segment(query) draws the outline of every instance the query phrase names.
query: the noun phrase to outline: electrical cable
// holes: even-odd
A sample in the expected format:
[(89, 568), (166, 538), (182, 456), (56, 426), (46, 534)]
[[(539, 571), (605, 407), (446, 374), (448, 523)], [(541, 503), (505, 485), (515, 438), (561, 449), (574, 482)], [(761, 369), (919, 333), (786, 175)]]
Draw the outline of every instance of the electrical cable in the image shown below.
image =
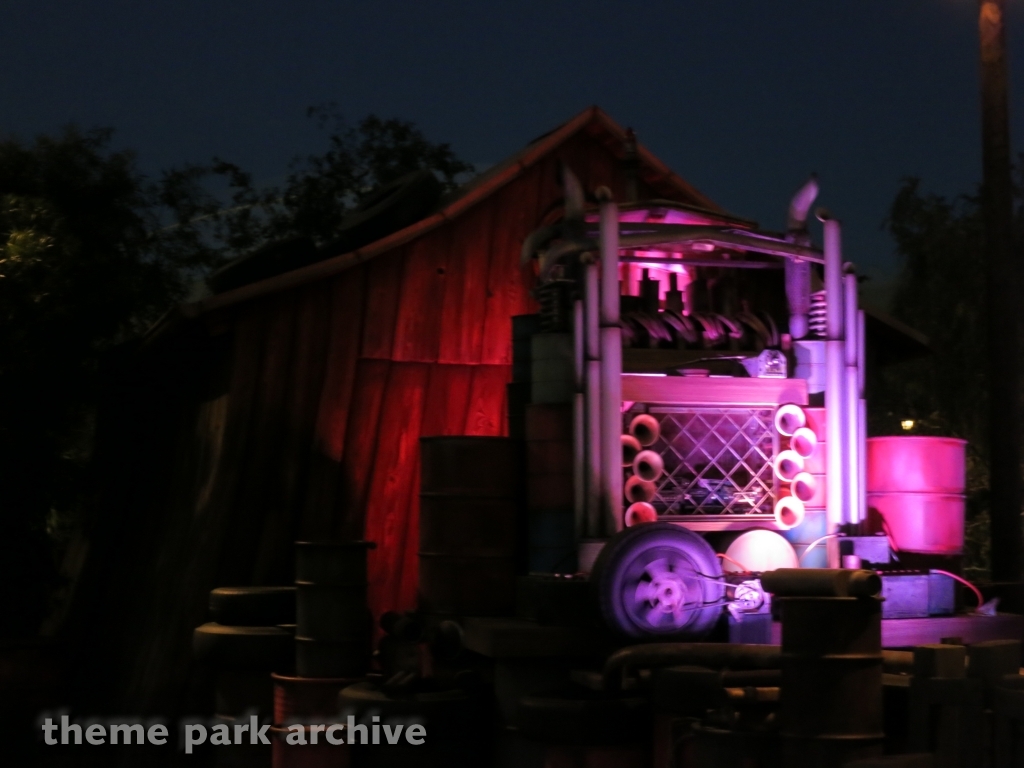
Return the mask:
[(984, 603), (983, 595), (977, 587), (967, 580), (959, 576), (944, 570), (935, 569), (931, 569), (929, 572), (947, 576), (964, 585), (971, 589), (977, 600), (977, 607), (981, 607)]
[(831, 538), (835, 538), (841, 535), (838, 533), (831, 533), (833, 534), (828, 534), (817, 539), (810, 543), (800, 556), (797, 562), (802, 562), (808, 553), (821, 542)]
[(717, 553), (717, 557), (722, 559), (731, 563), (740, 569), (742, 573), (752, 573), (752, 571), (736, 560), (723, 553)]

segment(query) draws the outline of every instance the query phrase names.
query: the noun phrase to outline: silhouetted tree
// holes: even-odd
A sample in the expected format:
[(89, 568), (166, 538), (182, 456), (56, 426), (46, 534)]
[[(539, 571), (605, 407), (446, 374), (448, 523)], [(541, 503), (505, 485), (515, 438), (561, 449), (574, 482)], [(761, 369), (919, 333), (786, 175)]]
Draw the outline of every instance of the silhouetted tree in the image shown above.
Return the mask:
[[(978, 195), (963, 195), (953, 199), (922, 192), (919, 179), (906, 179), (896, 195), (886, 222), (902, 263), (891, 308), (896, 317), (928, 336), (934, 353), (926, 358), (903, 362), (872, 374), (869, 410), (873, 434), (900, 434), (900, 420), (913, 419), (913, 433), (956, 436), (968, 440), (968, 561), (975, 566), (987, 567), (988, 449), (987, 420), (988, 368), (986, 293), (982, 219)], [(1018, 254), (1024, 241), (1024, 207), (1017, 205)]]
[(30, 629), (46, 610), (45, 596), (55, 577), (48, 536), (59, 535), (60, 522), (79, 502), (90, 442), (97, 356), (107, 347), (136, 335), (181, 295), (189, 278), (211, 264), (205, 255), (162, 235), (154, 189), (137, 170), (132, 153), (110, 151), (110, 131), (83, 132), (71, 127), (59, 135), (24, 143), (15, 139), (0, 140), (0, 465), (3, 469), (0, 484), (0, 580), (18, 588), (8, 595), (0, 620), (7, 631)]
[[(225, 260), (267, 243), (293, 236), (305, 236), (320, 244), (334, 239), (347, 212), (375, 189), (417, 170), (432, 170), (448, 192), (454, 190), (460, 180), (473, 171), (473, 166), (458, 159), (448, 144), (430, 142), (412, 122), (369, 115), (352, 127), (339, 115), (334, 105), (309, 108), (308, 113), (327, 132), (328, 149), (323, 153), (294, 159), (283, 187), (256, 188), (251, 175), (226, 160), (216, 158), (208, 165), (185, 165), (166, 172), (161, 179), (161, 202), (175, 213), (173, 230), (182, 244), (188, 243), (194, 250)], [(211, 193), (206, 185), (218, 178), (227, 183), (227, 200)]]
[[(33, 632), (47, 612), (58, 572), (53, 543), (67, 539), (88, 494), (87, 470), (92, 444), (99, 356), (108, 348), (136, 338), (209, 270), (254, 247), (289, 235), (305, 235), (321, 242), (332, 237), (347, 210), (375, 187), (422, 168), (432, 169), (449, 188), (472, 167), (458, 160), (447, 145), (430, 143), (411, 122), (369, 116), (350, 128), (328, 107), (310, 111), (329, 131), (327, 152), (294, 162), (283, 189), (257, 189), (248, 173), (224, 160), (172, 169), (153, 181), (140, 174), (133, 153), (110, 149), (111, 131), (70, 129), (29, 142), (0, 139), (0, 582), (11, 586), (0, 609), (0, 636)], [(208, 183), (225, 179), (230, 193), (227, 200), (208, 191)]]

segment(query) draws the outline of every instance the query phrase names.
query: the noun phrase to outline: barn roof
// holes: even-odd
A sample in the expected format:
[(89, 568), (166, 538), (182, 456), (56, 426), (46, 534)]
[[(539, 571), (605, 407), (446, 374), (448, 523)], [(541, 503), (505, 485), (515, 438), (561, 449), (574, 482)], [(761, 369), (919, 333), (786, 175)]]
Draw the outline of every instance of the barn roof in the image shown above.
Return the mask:
[[(580, 132), (585, 132), (602, 143), (617, 156), (624, 157), (627, 131), (597, 106), (591, 106), (554, 130), (532, 141), (524, 149), (471, 180), (442, 203), (442, 207), (431, 215), (407, 227), (359, 249), (332, 257), (314, 264), (180, 306), (180, 313), (185, 317), (192, 317), (265, 295), (288, 289), (333, 275), (392, 250), (419, 237), (456, 218), (515, 179)], [(638, 177), (664, 197), (686, 201), (689, 205), (722, 215), (728, 215), (723, 209), (674, 172), (647, 149), (637, 143)]]

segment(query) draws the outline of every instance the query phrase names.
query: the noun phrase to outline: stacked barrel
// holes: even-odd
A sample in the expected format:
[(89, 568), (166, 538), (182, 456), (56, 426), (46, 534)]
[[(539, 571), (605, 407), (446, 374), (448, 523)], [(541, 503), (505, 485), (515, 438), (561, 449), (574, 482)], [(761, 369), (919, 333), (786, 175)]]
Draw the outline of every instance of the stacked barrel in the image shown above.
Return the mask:
[(509, 430), (509, 436), (514, 439), (523, 440), (525, 431), (525, 408), (531, 401), (531, 385), (532, 336), (539, 331), (540, 324), (538, 314), (513, 316), (512, 321), (512, 380), (506, 387)]
[(533, 403), (526, 407), (525, 445), (526, 457), (526, 498), (528, 514), (528, 570), (533, 573), (574, 573), (577, 567), (577, 554), (574, 507), (573, 444), (573, 417), (571, 405), (560, 403)]
[(347, 768), (351, 762), (348, 747), (327, 743), (322, 733), (315, 746), (307, 730), (305, 744), (288, 744), (289, 726), (338, 723), (337, 696), (343, 688), (362, 679), (368, 670), (371, 651), (372, 619), (367, 600), (367, 553), (375, 544), (363, 541), (341, 542), (296, 542), (296, 633), (294, 649), (296, 676), (273, 674), (272, 768)]
[(966, 471), (966, 441), (954, 438), (921, 436), (892, 436), (867, 439), (867, 491), (869, 514), (878, 518), (895, 547), (900, 551), (949, 556), (961, 554), (963, 549)]
[(785, 405), (776, 412), (775, 423), (780, 441), (780, 451), (775, 460), (775, 470), (784, 490), (776, 503), (776, 520), (786, 539), (794, 546), (803, 567), (828, 567), (827, 548), (820, 543), (804, 557), (806, 549), (828, 533), (826, 509), (827, 490), (826, 425), (825, 409)]
[(573, 335), (569, 333), (536, 333), (531, 338), (531, 403), (543, 404), (570, 403), (573, 399), (575, 392), (575, 365)]
[[(273, 678), (274, 684), (274, 725), (271, 729), (272, 749), (272, 768), (347, 768), (352, 763), (348, 746), (328, 743), (322, 731), (315, 745), (312, 739), (308, 726), (312, 724), (329, 726), (342, 721), (339, 716), (338, 697), (341, 690), (360, 681), (350, 678), (308, 678), (274, 674)], [(286, 739), (291, 732), (289, 727), (298, 724), (306, 726), (305, 744), (289, 744)]]
[(476, 616), (506, 615), (514, 613), (520, 514), (518, 492), (521, 481), (521, 444), (508, 438), (447, 436), (421, 438), (420, 551), (420, 609), (436, 619)]
[[(208, 601), (212, 621), (195, 629), (193, 636), (193, 653), (196, 659), (208, 667), (215, 676), (215, 720), (232, 728), (236, 721), (249, 725), (251, 716), (261, 721), (270, 716), (272, 709), (271, 673), (288, 673), (294, 664), (293, 637), (295, 610), (295, 590), (291, 587), (223, 587), (212, 590)], [(271, 766), (271, 750), (263, 744), (219, 746), (215, 751), (217, 765), (226, 768), (237, 766)]]
[(836, 571), (779, 569), (763, 576), (762, 584), (781, 608), (782, 636), (781, 734), (783, 741), (783, 767), (788, 768), (823, 768), (881, 755), (884, 737), (882, 670), (880, 578), (874, 572), (859, 570)]
[(372, 618), (367, 599), (367, 552), (375, 546), (372, 542), (355, 541), (351, 542), (296, 542), (296, 611), (297, 621), (295, 643), (296, 669), (300, 677), (325, 678), (359, 678), (367, 672), (371, 654)]
[(540, 315), (513, 316), (513, 383), (509, 385), (509, 435), (524, 442), (526, 483), (525, 496), (527, 522), (526, 570), (535, 573), (573, 573), (578, 565), (574, 506), (575, 494), (573, 458), (573, 405), (576, 389), (573, 333), (551, 331), (560, 327), (558, 323), (543, 322)]

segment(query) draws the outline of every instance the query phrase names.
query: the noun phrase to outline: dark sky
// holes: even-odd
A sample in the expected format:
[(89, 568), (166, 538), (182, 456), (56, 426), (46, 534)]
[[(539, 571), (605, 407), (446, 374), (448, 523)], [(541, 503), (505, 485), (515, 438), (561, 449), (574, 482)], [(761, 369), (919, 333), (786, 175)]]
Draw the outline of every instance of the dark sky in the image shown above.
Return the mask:
[[(352, 119), (370, 112), (413, 120), (434, 140), (450, 142), (462, 158), (484, 165), (494, 163), (591, 104), (599, 104), (686, 179), (726, 207), (772, 228), (782, 227), (789, 196), (812, 169), (822, 178), (822, 202), (844, 221), (847, 257), (871, 275), (876, 294), (897, 268), (882, 222), (902, 176), (920, 175), (927, 189), (944, 195), (972, 191), (980, 175), (976, 0), (677, 0), (670, 2), (443, 0), (404, 2), (121, 0), (7, 1), (0, 10), (0, 131), (26, 136), (54, 130), (66, 122), (116, 128), (116, 146), (135, 149), (146, 172), (217, 155), (233, 160), (268, 182), (281, 178), (292, 155), (321, 151), (324, 137), (305, 116), (306, 106), (333, 101)], [(1024, 0), (1010, 0), (1011, 116), (1024, 110)], [(1015, 150), (1024, 150), (1024, 119), (1013, 127)]]

